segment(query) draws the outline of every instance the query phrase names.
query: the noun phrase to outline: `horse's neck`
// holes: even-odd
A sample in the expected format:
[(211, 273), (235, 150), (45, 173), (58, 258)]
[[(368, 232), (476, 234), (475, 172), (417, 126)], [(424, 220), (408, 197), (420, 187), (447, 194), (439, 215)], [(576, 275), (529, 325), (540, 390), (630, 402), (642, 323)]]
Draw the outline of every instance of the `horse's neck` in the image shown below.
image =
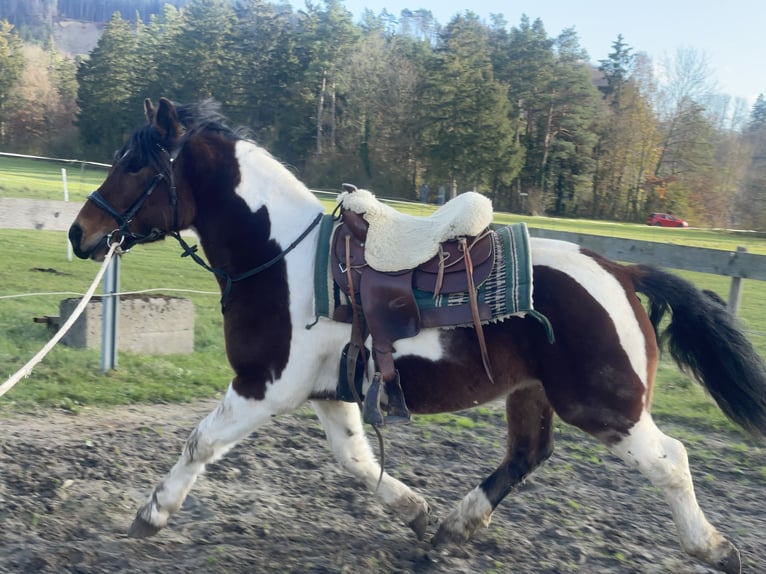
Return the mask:
[(284, 166), (262, 148), (250, 142), (240, 141), (235, 148), (240, 171), (241, 180), (237, 192), (248, 204), (253, 211), (265, 206), (268, 210), (272, 228), (272, 238), (276, 239), (284, 246), (283, 240), (297, 236), (323, 208), (318, 199)]
[[(259, 237), (258, 241), (270, 242), (275, 241), (283, 250), (289, 247), (324, 209), (318, 199), (295, 177), (266, 151), (250, 142), (242, 141), (236, 143), (234, 151), (239, 173), (239, 182), (234, 191), (246, 204), (252, 213), (260, 212), (264, 207), (268, 215), (269, 235), (247, 232), (244, 236)], [(243, 245), (241, 255), (231, 249), (238, 244), (230, 237), (241, 236), (236, 229), (227, 229), (227, 223), (234, 223), (225, 214), (197, 213), (197, 230), (212, 266), (231, 265), (239, 274), (250, 269), (236, 260), (243, 254), (249, 255), (260, 247), (253, 242)], [(313, 291), (304, 287), (312, 284), (314, 252), (318, 232), (316, 228), (287, 255), (290, 307), (302, 316), (311, 305)], [(205, 201), (205, 206), (214, 211), (216, 202)]]

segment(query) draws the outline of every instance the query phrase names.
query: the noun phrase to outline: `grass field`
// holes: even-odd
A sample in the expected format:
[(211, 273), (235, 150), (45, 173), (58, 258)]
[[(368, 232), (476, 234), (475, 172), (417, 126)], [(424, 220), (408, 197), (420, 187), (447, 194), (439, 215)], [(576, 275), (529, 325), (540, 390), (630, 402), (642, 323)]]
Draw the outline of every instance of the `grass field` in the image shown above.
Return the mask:
[[(112, 405), (138, 402), (183, 401), (212, 396), (225, 390), (231, 375), (224, 353), (217, 286), (211, 275), (187, 259), (180, 259), (177, 243), (169, 241), (137, 248), (122, 259), (121, 291), (156, 289), (165, 294), (188, 297), (195, 305), (195, 354), (145, 357), (120, 352), (118, 369), (102, 375), (99, 351), (57, 346), (32, 373), (0, 401), (0, 409), (30, 410), (55, 407), (76, 411), (83, 405)], [(0, 276), (0, 379), (11, 375), (36, 353), (52, 335), (45, 326), (32, 322), (34, 316), (57, 315), (59, 300), (85, 292), (97, 270), (96, 263), (66, 260), (64, 232), (0, 230), (0, 265), (4, 271)], [(766, 254), (762, 239), (720, 231), (658, 229), (645, 226), (587, 221), (523, 218), (529, 225), (561, 230), (726, 249), (744, 244), (750, 252)], [(711, 427), (732, 428), (706, 395), (667, 361), (661, 365), (654, 410), (657, 414), (691, 420)], [(0, 158), (0, 196), (27, 197), (25, 189), (42, 199), (56, 198), (47, 188), (61, 167), (33, 161), (34, 173), (21, 163)], [(766, 283), (745, 280), (740, 314), (758, 350), (766, 354)], [(702, 288), (711, 289), (726, 297), (730, 281), (726, 277), (684, 272), (680, 273)], [(104, 174), (88, 171), (87, 192), (97, 186)], [(507, 223), (523, 220), (520, 216), (498, 214), (497, 221)], [(405, 206), (405, 210), (419, 214), (431, 209), (422, 205)]]
[(79, 162), (60, 162), (10, 157), (0, 155), (0, 196), (17, 198), (64, 200), (64, 191), (61, 168), (66, 169), (67, 187), (70, 201), (84, 201), (88, 194), (102, 182), (108, 169)]

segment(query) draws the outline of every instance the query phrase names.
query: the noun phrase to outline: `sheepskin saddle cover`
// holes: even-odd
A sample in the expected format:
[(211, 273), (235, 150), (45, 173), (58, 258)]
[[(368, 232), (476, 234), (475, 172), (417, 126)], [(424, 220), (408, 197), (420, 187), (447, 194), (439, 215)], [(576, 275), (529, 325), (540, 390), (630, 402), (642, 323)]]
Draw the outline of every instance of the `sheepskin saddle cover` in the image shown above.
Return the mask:
[(360, 189), (339, 194), (337, 202), (344, 208), (361, 215), (369, 225), (365, 246), (365, 257), (370, 266), (382, 272), (393, 272), (414, 268), (439, 253), (439, 244), (455, 237), (478, 235), (491, 224), (493, 213), (491, 201), (480, 193), (466, 192), (449, 201), (429, 216), (421, 217), (404, 214), (376, 199), (368, 190)]

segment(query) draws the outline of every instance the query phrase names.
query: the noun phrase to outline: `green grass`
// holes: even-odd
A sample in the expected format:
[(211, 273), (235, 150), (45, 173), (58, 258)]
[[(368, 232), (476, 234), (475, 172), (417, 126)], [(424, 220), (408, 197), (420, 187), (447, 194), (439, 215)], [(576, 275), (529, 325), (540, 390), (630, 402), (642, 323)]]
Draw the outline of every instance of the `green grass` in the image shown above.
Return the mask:
[[(100, 350), (73, 349), (59, 344), (30, 375), (0, 400), (0, 409), (26, 410), (54, 407), (76, 410), (85, 405), (113, 405), (137, 402), (186, 401), (215, 395), (225, 390), (231, 375), (225, 356), (217, 285), (210, 274), (186, 259), (180, 259), (178, 245), (169, 241), (140, 247), (122, 259), (121, 290), (126, 291), (161, 287), (164, 294), (189, 297), (195, 305), (195, 353), (190, 355), (138, 356), (120, 352), (116, 371), (100, 373)], [(4, 380), (30, 359), (49, 339), (53, 332), (31, 320), (34, 316), (58, 315), (59, 300), (73, 295), (59, 293), (84, 293), (99, 268), (93, 262), (67, 261), (64, 232), (0, 230), (0, 296), (41, 292), (58, 294), (0, 299), (0, 379)], [(637, 225), (498, 214), (497, 222), (526, 221), (530, 227), (544, 227), (568, 231), (725, 249), (743, 245), (751, 252), (766, 254), (766, 242), (751, 235), (692, 229), (661, 229)], [(703, 391), (677, 370), (667, 359), (662, 359), (652, 412), (662, 417), (677, 418), (724, 430), (733, 428)], [(0, 196), (33, 197), (44, 199), (60, 197), (60, 164), (0, 157)], [(766, 356), (766, 282), (745, 281), (740, 315), (758, 351)], [(727, 298), (730, 279), (720, 276), (679, 271), (699, 287), (713, 290)], [(461, 415), (440, 415), (427, 419), (456, 428), (472, 428), (478, 421)], [(83, 173), (81, 199), (101, 182), (105, 172), (87, 169)], [(425, 214), (434, 208), (417, 204), (404, 206), (395, 204), (411, 214)], [(215, 292), (215, 294), (179, 293), (173, 289)], [(326, 199), (325, 204), (330, 209), (335, 202)]]
[(67, 186), (70, 201), (84, 201), (88, 194), (100, 185), (107, 173), (107, 169), (98, 166), (86, 165), (81, 162), (55, 162), (35, 159), (0, 156), (0, 196), (5, 197), (35, 199), (49, 199), (64, 200), (64, 192), (61, 169), (66, 169), (67, 177)]
[[(82, 405), (111, 405), (138, 402), (183, 401), (212, 396), (225, 389), (231, 376), (223, 349), (222, 326), (217, 285), (210, 274), (180, 256), (178, 246), (173, 242), (160, 242), (123, 257), (121, 268), (121, 290), (126, 291), (162, 287), (165, 294), (189, 297), (195, 304), (195, 354), (148, 357), (119, 352), (117, 369), (106, 374), (100, 373), (100, 351), (96, 349), (76, 349), (58, 344), (34, 370), (31, 376), (18, 383), (0, 402), (0, 409), (14, 407), (22, 410), (54, 406), (75, 410)], [(0, 264), (6, 271), (0, 275), (0, 296), (13, 294), (85, 292), (99, 267), (94, 262), (66, 259), (64, 232), (0, 230)], [(53, 335), (45, 325), (33, 323), (33, 316), (57, 316), (59, 301), (72, 295), (53, 295), (0, 299), (0, 374), (4, 380), (29, 360)], [(214, 294), (178, 293), (172, 289), (204, 291)]]

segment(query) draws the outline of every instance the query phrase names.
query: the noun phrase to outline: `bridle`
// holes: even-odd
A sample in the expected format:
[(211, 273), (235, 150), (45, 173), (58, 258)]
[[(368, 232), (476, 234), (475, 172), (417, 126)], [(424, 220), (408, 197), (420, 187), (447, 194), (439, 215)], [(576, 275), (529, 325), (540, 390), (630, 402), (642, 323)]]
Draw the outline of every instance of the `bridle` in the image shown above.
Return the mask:
[(122, 246), (126, 239), (129, 239), (129, 247), (141, 243), (157, 240), (164, 236), (165, 232), (154, 227), (148, 234), (139, 234), (129, 231), (128, 228), (137, 213), (162, 181), (168, 180), (169, 187), (170, 203), (173, 209), (173, 224), (171, 229), (174, 233), (178, 225), (178, 218), (177, 193), (174, 176), (174, 163), (180, 152), (181, 147), (177, 148), (173, 153), (169, 153), (164, 147), (158, 146), (160, 150), (168, 159), (167, 175), (160, 171), (154, 176), (147, 187), (128, 209), (121, 213), (117, 210), (96, 190), (89, 194), (88, 198), (97, 206), (113, 217), (119, 226), (106, 236), (106, 244), (109, 249), (115, 240), (114, 235), (119, 234), (119, 245)]
[[(181, 145), (171, 154), (164, 147), (159, 146), (160, 151), (168, 158), (167, 176), (161, 170), (154, 176), (147, 187), (126, 211), (120, 213), (95, 190), (87, 197), (97, 206), (113, 217), (119, 226), (105, 237), (108, 249), (112, 246), (114, 233), (119, 233), (119, 245), (124, 244), (126, 237), (130, 240), (126, 251), (134, 245), (159, 239), (167, 234), (176, 239), (184, 250), (180, 257), (189, 257), (196, 263), (222, 280), (224, 284), (220, 304), (223, 312), (231, 291), (233, 284), (258, 274), (282, 260), (291, 251), (306, 238), (313, 228), (317, 226), (323, 217), (323, 213), (319, 213), (308, 226), (290, 245), (268, 261), (250, 270), (234, 275), (221, 268), (211, 267), (197, 253), (198, 247), (189, 245), (181, 236), (178, 230), (178, 200), (174, 174), (174, 163), (183, 147)], [(163, 231), (154, 227), (148, 234), (137, 234), (127, 229), (135, 216), (160, 183), (167, 179), (169, 187), (170, 202), (173, 209), (173, 224), (170, 231)]]

